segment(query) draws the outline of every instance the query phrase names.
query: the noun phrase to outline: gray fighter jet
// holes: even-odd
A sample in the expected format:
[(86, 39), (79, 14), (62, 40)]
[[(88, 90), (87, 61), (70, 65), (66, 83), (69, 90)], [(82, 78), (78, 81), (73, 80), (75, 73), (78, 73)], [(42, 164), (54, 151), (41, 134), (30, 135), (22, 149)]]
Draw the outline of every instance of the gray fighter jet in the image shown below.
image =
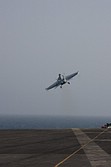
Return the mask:
[(48, 90), (49, 90), (53, 88), (57, 88), (59, 85), (61, 89), (63, 87), (61, 86), (67, 83), (70, 84), (69, 80), (71, 79), (79, 73), (80, 72), (76, 72), (76, 73), (71, 74), (67, 76), (66, 76), (59, 74), (59, 76), (56, 82), (51, 85), (47, 88), (45, 89)]

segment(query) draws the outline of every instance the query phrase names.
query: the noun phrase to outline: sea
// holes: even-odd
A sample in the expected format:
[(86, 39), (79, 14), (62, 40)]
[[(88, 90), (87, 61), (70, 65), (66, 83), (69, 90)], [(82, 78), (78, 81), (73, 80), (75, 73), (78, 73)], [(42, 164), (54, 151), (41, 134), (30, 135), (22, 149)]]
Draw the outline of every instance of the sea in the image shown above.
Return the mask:
[(0, 129), (58, 129), (75, 128), (101, 128), (101, 126), (107, 123), (110, 123), (111, 121), (111, 117), (105, 117), (97, 116), (99, 117), (79, 116), (25, 116), (27, 115), (17, 116), (13, 115), (9, 116), (2, 116), (4, 115), (0, 116)]

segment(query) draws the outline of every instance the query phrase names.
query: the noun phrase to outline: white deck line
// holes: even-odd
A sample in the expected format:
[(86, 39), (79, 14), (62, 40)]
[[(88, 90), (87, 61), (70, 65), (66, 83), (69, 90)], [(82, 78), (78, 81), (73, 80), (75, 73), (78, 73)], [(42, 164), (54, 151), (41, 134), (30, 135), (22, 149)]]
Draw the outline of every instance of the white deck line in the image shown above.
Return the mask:
[(82, 146), (86, 145), (87, 146), (83, 147), (83, 149), (88, 159), (89, 160), (92, 167), (111, 167), (111, 156), (108, 154), (100, 147), (91, 139), (83, 132), (79, 129), (72, 129), (78, 140), (81, 145)]

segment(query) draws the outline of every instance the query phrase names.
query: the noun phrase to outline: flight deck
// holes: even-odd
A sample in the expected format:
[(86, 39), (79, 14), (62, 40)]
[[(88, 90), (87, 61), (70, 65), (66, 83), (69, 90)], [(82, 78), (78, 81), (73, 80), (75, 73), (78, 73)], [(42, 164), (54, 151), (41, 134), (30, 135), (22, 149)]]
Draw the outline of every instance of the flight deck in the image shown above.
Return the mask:
[(73, 128), (71, 129), (49, 129), (45, 130), (41, 129), (33, 130), (0, 130), (0, 167), (75, 167), (111, 167), (111, 129), (85, 129)]

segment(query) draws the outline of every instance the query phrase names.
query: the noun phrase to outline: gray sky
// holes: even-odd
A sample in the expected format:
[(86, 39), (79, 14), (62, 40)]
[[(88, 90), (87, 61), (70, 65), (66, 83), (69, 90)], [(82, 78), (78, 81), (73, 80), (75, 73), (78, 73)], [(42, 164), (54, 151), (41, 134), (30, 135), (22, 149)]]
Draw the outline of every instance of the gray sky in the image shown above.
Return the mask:
[[(25, 114), (48, 115), (94, 115), (111, 116), (111, 0), (33, 0), (0, 0), (0, 114)], [(69, 74), (78, 71), (81, 73), (71, 81), (71, 85), (64, 85), (63, 89), (58, 88), (47, 92), (45, 88), (52, 84), (57, 78), (59, 73)]]

